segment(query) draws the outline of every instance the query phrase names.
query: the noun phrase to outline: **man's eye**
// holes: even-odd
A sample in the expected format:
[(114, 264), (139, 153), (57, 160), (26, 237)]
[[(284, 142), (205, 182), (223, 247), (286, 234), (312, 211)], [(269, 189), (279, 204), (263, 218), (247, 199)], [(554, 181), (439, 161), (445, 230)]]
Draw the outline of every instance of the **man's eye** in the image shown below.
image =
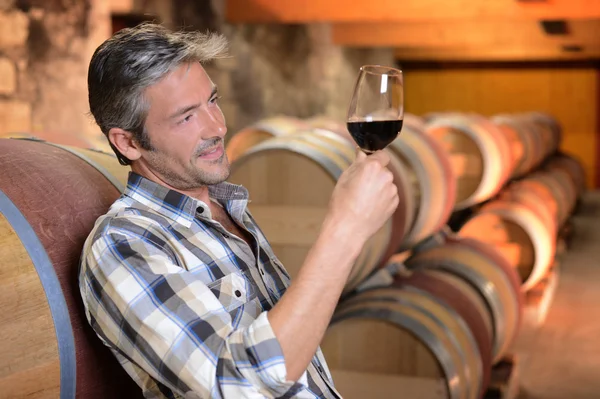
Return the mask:
[(210, 103), (214, 104), (214, 103), (218, 102), (216, 101), (222, 97), (220, 96), (215, 96), (217, 97), (213, 97), (210, 101)]
[(187, 123), (192, 118), (194, 114), (190, 114), (184, 118), (177, 123), (179, 124)]

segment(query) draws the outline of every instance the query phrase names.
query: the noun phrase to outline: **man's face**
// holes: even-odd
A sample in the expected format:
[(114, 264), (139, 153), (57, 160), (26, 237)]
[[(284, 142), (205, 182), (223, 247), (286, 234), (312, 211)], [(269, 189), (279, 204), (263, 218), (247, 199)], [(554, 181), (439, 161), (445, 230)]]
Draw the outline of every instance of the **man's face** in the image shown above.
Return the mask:
[(225, 181), (229, 175), (229, 163), (224, 148), (224, 137), (227, 131), (224, 117), (218, 105), (216, 87), (200, 64), (195, 62), (181, 65), (156, 84), (146, 90), (145, 96), (150, 105), (146, 121), (146, 130), (153, 148), (151, 151), (141, 150), (142, 156), (140, 160), (166, 183), (176, 189), (188, 190)]

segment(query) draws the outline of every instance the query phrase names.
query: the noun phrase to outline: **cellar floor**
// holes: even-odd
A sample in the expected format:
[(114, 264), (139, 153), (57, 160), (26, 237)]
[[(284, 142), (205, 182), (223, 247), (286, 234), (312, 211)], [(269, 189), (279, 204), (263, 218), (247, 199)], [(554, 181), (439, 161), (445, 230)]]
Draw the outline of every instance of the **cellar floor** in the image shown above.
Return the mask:
[(584, 196), (580, 209), (573, 218), (574, 233), (567, 251), (560, 256), (560, 273), (556, 293), (544, 323), (536, 330), (529, 331), (529, 338), (520, 344), (517, 352), (520, 356), (520, 392), (519, 399), (600, 399), (600, 192), (591, 192)]

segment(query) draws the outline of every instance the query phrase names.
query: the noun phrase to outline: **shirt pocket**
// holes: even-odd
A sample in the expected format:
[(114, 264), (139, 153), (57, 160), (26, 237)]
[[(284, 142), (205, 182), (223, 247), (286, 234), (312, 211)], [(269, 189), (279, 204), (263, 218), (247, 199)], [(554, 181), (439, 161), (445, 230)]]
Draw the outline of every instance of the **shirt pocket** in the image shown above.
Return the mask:
[(256, 297), (256, 290), (254, 287), (242, 272), (233, 272), (209, 284), (208, 287), (213, 293), (227, 312), (231, 312), (250, 301)]

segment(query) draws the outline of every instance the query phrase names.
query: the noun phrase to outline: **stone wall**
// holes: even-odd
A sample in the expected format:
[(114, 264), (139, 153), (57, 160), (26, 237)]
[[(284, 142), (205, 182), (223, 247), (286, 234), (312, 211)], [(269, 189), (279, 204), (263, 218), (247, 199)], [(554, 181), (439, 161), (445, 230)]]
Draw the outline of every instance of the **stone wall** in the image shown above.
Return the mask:
[[(231, 58), (219, 61), (206, 67), (222, 95), (221, 105), (226, 116), (230, 135), (259, 119), (282, 114), (304, 118), (316, 115), (324, 115), (344, 120), (357, 71), (360, 65), (370, 63), (394, 64), (391, 50), (366, 50), (344, 49), (330, 43), (329, 25), (229, 25), (223, 21), (224, 0), (123, 0), (124, 9), (174, 28), (221, 31), (229, 38)], [(56, 131), (98, 137), (100, 132), (90, 116), (87, 95), (87, 69), (93, 50), (111, 34), (110, 6), (120, 5), (119, 0), (0, 0), (0, 134), (17, 131)]]
[(54, 131), (92, 136), (98, 135), (99, 131), (88, 114), (89, 110), (87, 98), (87, 66), (92, 53), (99, 43), (110, 35), (110, 21), (108, 3), (103, 0), (0, 0), (0, 134), (15, 132)]

